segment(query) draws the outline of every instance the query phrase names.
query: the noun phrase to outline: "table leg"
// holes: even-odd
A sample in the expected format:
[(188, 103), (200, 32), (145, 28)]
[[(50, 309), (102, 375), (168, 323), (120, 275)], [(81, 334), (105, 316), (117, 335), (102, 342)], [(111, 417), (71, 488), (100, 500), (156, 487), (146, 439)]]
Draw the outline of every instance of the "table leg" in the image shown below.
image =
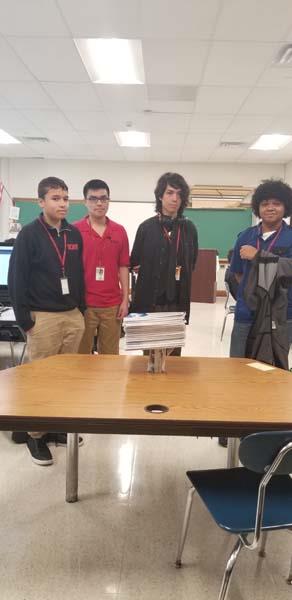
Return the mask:
[(78, 501), (78, 433), (68, 433), (67, 438), (66, 466), (66, 501), (70, 503)]
[(238, 467), (239, 465), (239, 459), (238, 452), (240, 443), (240, 439), (238, 438), (228, 438), (228, 442), (227, 461), (227, 468), (231, 468)]

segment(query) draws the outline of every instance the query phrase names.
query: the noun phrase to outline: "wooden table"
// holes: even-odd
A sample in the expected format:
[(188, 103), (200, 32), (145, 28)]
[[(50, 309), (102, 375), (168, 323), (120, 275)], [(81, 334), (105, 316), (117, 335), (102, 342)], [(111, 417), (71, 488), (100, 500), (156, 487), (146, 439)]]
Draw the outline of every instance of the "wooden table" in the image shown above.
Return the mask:
[[(77, 432), (103, 433), (199, 436), (225, 435), (236, 438), (252, 432), (270, 430), (292, 429), (292, 373), (279, 369), (263, 372), (247, 366), (253, 361), (245, 359), (177, 357), (167, 357), (166, 373), (156, 374), (146, 373), (147, 357), (137, 356), (120, 356), (58, 355), (0, 372), (0, 430), (68, 431), (67, 460), (66, 501), (76, 501), (78, 484), (78, 455)], [(169, 410), (160, 414), (147, 412), (146, 407), (154, 404), (165, 405)]]

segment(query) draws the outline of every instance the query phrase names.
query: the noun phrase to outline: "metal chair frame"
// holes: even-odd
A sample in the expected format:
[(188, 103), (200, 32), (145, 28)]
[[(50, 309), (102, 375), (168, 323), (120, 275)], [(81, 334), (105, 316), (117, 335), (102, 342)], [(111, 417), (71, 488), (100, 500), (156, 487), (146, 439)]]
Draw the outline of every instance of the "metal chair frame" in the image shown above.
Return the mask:
[[(248, 536), (244, 533), (238, 534), (238, 538), (234, 546), (227, 562), (220, 589), (218, 600), (225, 600), (229, 589), (232, 573), (240, 552), (244, 546), (247, 550), (252, 550), (256, 549), (261, 541), (259, 556), (265, 556), (265, 547), (267, 536), (268, 528), (262, 529), (262, 525), (265, 501), (266, 487), (286, 455), (292, 451), (292, 442), (288, 442), (279, 452), (261, 479), (258, 490), (255, 524), (253, 537), (251, 541), (248, 540)], [(180, 568), (182, 565), (181, 559), (187, 534), (195, 488), (192, 486), (188, 493), (184, 517), (182, 530), (178, 546), (176, 561), (176, 567)], [(291, 559), (289, 574), (287, 579), (287, 583), (292, 584), (292, 561)]]
[(237, 304), (228, 304), (230, 296), (231, 296), (229, 286), (227, 282), (225, 282), (224, 281), (227, 294), (224, 306), (225, 313), (221, 332), (220, 341), (222, 341), (225, 329), (226, 323), (226, 322), (228, 315), (233, 314), (234, 316), (236, 305)]

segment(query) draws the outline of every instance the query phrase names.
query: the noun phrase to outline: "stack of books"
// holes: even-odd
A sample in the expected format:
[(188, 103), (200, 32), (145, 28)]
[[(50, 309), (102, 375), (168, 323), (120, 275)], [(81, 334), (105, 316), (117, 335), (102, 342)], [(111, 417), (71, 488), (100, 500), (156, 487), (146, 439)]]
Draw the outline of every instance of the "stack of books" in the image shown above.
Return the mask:
[(123, 325), (125, 332), (125, 350), (167, 349), (168, 348), (181, 347), (185, 345), (185, 312), (157, 312), (155, 313), (130, 313), (123, 321)]

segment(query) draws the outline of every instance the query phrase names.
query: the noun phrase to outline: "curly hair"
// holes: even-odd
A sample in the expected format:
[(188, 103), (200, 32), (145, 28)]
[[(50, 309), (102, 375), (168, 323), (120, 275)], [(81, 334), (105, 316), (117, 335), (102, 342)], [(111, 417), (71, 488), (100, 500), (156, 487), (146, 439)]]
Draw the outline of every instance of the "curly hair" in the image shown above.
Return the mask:
[(155, 208), (156, 212), (162, 212), (162, 204), (161, 199), (168, 185), (169, 185), (175, 189), (180, 189), (181, 205), (178, 211), (178, 216), (181, 216), (185, 208), (188, 204), (189, 199), (190, 189), (187, 183), (183, 177), (179, 174), (170, 172), (167, 172), (160, 177), (157, 183), (156, 187), (154, 191), (156, 202)]
[(292, 190), (290, 186), (281, 180), (269, 179), (263, 181), (255, 190), (252, 197), (252, 209), (254, 214), (258, 217), (260, 216), (259, 211), (260, 204), (265, 200), (274, 199), (280, 201), (283, 205), (285, 210), (284, 217), (289, 217), (292, 213)]

